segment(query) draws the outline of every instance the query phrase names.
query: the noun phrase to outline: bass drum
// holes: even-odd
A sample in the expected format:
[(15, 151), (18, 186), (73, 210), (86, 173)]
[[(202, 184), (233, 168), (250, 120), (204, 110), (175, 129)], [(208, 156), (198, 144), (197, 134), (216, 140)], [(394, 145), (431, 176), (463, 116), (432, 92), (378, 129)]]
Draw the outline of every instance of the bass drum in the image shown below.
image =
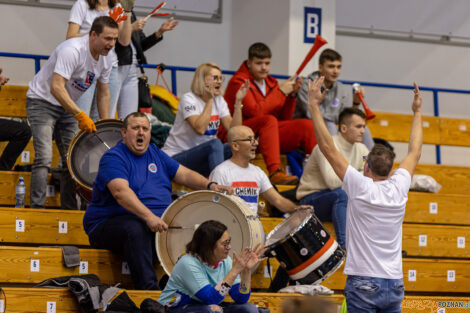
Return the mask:
[(281, 267), (285, 269), (290, 278), (304, 284), (317, 284), (329, 277), (332, 274), (341, 266), (345, 258), (346, 253), (337, 243), (324, 227), (316, 216), (309, 210), (298, 210), (289, 217), (274, 228), (268, 235), (266, 239), (267, 250), (266, 255), (271, 257), (275, 257), (279, 262)]
[(173, 228), (169, 228), (168, 231), (156, 234), (156, 250), (163, 268), (169, 276), (173, 268), (178, 259), (185, 251), (185, 246), (192, 238), (195, 230), (199, 225), (208, 220), (216, 220), (226, 225), (231, 238), (231, 243), (232, 251), (240, 252), (242, 248), (248, 247), (252, 248), (258, 244), (264, 245), (265, 237), (264, 230), (258, 216), (254, 214), (252, 210), (246, 202), (237, 196), (225, 195), (217, 192), (209, 191), (196, 191), (185, 195), (173, 202), (166, 210), (162, 216), (163, 221), (170, 227), (181, 226), (181, 229)]
[(104, 119), (95, 123), (97, 131), (91, 134), (85, 131), (81, 130), (73, 140), (69, 146), (67, 158), (67, 164), (69, 172), (76, 183), (76, 191), (84, 198), (88, 201), (91, 201), (92, 190), (94, 181), (98, 171), (100, 159), (106, 151), (113, 147), (122, 139), (121, 130), (123, 123), (121, 120), (109, 119)]

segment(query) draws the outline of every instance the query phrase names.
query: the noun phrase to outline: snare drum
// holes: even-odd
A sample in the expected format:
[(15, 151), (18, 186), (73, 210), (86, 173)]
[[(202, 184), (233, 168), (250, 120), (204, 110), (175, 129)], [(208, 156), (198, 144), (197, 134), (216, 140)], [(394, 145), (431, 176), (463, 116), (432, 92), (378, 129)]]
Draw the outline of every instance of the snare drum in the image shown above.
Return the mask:
[(345, 252), (337, 243), (313, 213), (309, 210), (299, 210), (294, 213), (288, 218), (275, 227), (268, 235), (266, 239), (267, 255), (275, 257), (287, 272), (291, 279), (298, 281), (303, 284), (315, 284), (319, 283), (327, 278), (339, 268), (343, 262), (345, 257)]
[(76, 191), (87, 200), (91, 202), (93, 183), (98, 171), (100, 159), (105, 152), (116, 145), (122, 139), (121, 130), (123, 123), (121, 120), (105, 119), (95, 123), (97, 131), (91, 134), (85, 131), (81, 130), (78, 134), (72, 141), (69, 146), (67, 157), (67, 164), (69, 172), (76, 183)]
[(176, 200), (167, 208), (162, 216), (163, 221), (169, 226), (182, 226), (182, 229), (168, 229), (168, 231), (156, 234), (156, 250), (162, 266), (167, 274), (170, 275), (173, 268), (178, 259), (185, 251), (186, 244), (192, 239), (195, 230), (197, 226), (208, 220), (216, 220), (226, 225), (231, 238), (231, 243), (232, 251), (240, 252), (242, 248), (248, 247), (252, 248), (258, 244), (264, 245), (265, 237), (263, 226), (258, 217), (246, 202), (237, 196), (225, 195), (217, 192), (209, 191), (196, 191), (185, 195)]

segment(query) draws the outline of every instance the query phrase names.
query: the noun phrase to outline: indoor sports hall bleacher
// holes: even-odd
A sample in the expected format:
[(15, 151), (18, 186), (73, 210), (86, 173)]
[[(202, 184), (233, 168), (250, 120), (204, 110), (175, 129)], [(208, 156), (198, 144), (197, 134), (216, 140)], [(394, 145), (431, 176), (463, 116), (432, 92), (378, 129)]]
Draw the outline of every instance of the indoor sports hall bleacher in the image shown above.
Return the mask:
[[(120, 258), (105, 250), (91, 249), (82, 226), (83, 211), (65, 211), (57, 209), (60, 195), (52, 186), (49, 191), (45, 209), (14, 209), (15, 186), (19, 176), (23, 176), (28, 188), (30, 172), (0, 172), (0, 286), (4, 289), (8, 307), (6, 312), (48, 312), (48, 306), (54, 306), (57, 312), (80, 312), (73, 295), (67, 289), (49, 289), (31, 288), (36, 284), (48, 278), (59, 276), (96, 273), (105, 284), (121, 283), (124, 288), (132, 288), (127, 268)], [(438, 312), (444, 301), (470, 301), (470, 172), (470, 167), (429, 164), (420, 164), (416, 172), (434, 177), (443, 186), (439, 193), (410, 192), (403, 227), (403, 269), (406, 294), (403, 304), (403, 312)], [(470, 146), (470, 120), (425, 116), (424, 121), (424, 143), (437, 145)], [(384, 113), (376, 113), (377, 117), (367, 123), (373, 135), (393, 142), (407, 142), (411, 120), (411, 115)], [(267, 306), (274, 312), (279, 312), (279, 305), (284, 298), (301, 296), (296, 294), (269, 293), (263, 292), (269, 285), (271, 279), (264, 262), (253, 275), (254, 292), (251, 300), (260, 306)], [(0, 116), (25, 117), (25, 86), (7, 86), (0, 93)], [(339, 304), (343, 301), (342, 290), (346, 283), (341, 268), (322, 284), (336, 292), (328, 298)], [(64, 267), (62, 253), (58, 246), (71, 245), (79, 247), (81, 265), (71, 268)], [(157, 299), (159, 292), (128, 290), (129, 295), (137, 303), (150, 296)], [(28, 151), (18, 159), (17, 164), (30, 164), (35, 156), (30, 143), (24, 151)], [(282, 220), (279, 218), (261, 217), (266, 234)], [(60, 158), (55, 147), (52, 167), (57, 167)], [(448, 312), (464, 312), (466, 308), (451, 308)], [(274, 258), (271, 262), (274, 272), (279, 264)], [(262, 160), (258, 157), (254, 162), (264, 168)], [(4, 297), (0, 295), (0, 309), (4, 304)], [(331, 223), (325, 226), (334, 234)], [(30, 200), (27, 187), (26, 206)], [(277, 186), (282, 190), (289, 189), (285, 186)], [(157, 269), (160, 277), (163, 270)]]

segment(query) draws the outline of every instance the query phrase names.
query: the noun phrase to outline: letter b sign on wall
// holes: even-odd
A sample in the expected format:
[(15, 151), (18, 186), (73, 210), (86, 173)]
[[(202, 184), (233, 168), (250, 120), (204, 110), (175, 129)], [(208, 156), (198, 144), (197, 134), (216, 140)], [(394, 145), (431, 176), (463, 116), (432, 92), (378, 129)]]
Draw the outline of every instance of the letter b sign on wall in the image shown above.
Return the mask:
[(304, 10), (304, 43), (314, 43), (316, 35), (321, 35), (322, 10), (321, 8), (305, 7)]

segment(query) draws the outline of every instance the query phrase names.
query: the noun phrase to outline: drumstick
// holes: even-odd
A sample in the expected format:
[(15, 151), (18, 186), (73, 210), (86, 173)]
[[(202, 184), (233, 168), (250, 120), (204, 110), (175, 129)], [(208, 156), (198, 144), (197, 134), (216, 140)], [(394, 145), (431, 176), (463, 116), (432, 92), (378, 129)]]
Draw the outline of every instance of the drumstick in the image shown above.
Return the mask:
[(184, 226), (168, 226), (168, 229), (189, 229), (194, 230), (198, 228), (199, 224), (195, 224), (194, 227)]
[(94, 132), (94, 134), (101, 142), (102, 143), (105, 145), (108, 150), (111, 149), (108, 144), (105, 143), (107, 142), (105, 142), (100, 138), (96, 132)]

